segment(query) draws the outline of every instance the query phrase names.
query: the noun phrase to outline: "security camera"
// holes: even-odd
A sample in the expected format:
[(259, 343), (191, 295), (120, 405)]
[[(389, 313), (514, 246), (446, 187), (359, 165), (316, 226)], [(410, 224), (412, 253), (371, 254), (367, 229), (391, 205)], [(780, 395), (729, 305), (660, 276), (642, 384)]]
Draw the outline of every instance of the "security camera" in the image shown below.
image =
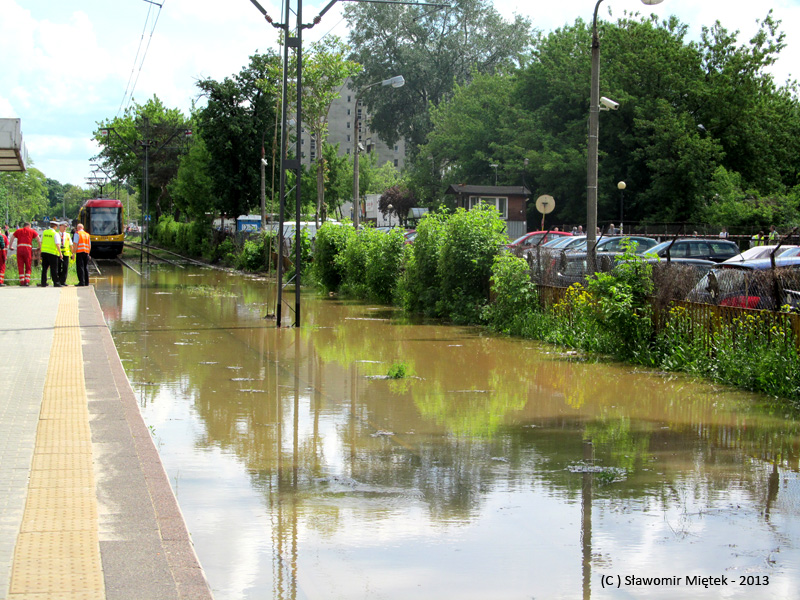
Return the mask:
[(612, 100), (606, 97), (600, 97), (600, 103), (608, 110), (617, 110), (619, 107), (619, 103)]

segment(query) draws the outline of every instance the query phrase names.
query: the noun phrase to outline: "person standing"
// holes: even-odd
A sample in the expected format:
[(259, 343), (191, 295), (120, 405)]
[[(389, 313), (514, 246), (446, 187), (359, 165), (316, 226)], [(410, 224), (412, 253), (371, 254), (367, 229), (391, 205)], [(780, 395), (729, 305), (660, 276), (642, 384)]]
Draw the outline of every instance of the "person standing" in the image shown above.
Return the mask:
[(61, 287), (59, 279), (59, 262), (62, 256), (61, 247), (61, 237), (57, 229), (58, 223), (55, 221), (50, 221), (50, 228), (42, 233), (41, 252), (42, 270), (40, 287), (47, 287), (47, 271), (50, 270), (51, 278), (55, 287)]
[(8, 238), (4, 232), (0, 232), (0, 286), (4, 286), (4, 280), (6, 265), (8, 248), (9, 242)]
[(719, 238), (722, 239), (727, 239), (729, 236), (728, 232), (726, 227), (723, 227), (721, 232), (719, 234)]
[(23, 226), (14, 231), (11, 235), (9, 241), (8, 249), (10, 249), (15, 239), (16, 241), (17, 258), (19, 277), (19, 286), (29, 286), (31, 278), (32, 256), (32, 241), (39, 238), (39, 234), (32, 228), (30, 222), (25, 222)]
[(78, 223), (73, 239), (73, 245), (76, 262), (76, 269), (79, 282), (77, 286), (89, 286), (89, 276), (88, 265), (91, 246), (91, 239), (89, 234), (84, 231), (84, 224)]
[(611, 223), (608, 229), (608, 235), (612, 236), (617, 235), (617, 229), (616, 229), (614, 224), (612, 223)]
[(779, 239), (779, 234), (774, 225), (770, 225), (770, 230), (768, 236), (769, 244), (772, 245), (777, 244)]
[(61, 248), (62, 256), (59, 262), (59, 281), (63, 287), (64, 286), (68, 285), (66, 284), (69, 268), (70, 261), (75, 259), (72, 250), (72, 244), (71, 237), (66, 230), (69, 223), (62, 221), (59, 225), (59, 232), (61, 240)]

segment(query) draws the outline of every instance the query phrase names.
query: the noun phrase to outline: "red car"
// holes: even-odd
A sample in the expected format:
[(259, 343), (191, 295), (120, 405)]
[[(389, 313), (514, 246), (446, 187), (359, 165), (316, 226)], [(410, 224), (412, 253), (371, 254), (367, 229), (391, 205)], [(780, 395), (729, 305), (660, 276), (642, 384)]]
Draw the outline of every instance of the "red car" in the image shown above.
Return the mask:
[(506, 245), (506, 248), (517, 255), (521, 255), (524, 251), (535, 247), (541, 243), (547, 242), (563, 236), (571, 236), (571, 233), (558, 231), (534, 231), (529, 232)]

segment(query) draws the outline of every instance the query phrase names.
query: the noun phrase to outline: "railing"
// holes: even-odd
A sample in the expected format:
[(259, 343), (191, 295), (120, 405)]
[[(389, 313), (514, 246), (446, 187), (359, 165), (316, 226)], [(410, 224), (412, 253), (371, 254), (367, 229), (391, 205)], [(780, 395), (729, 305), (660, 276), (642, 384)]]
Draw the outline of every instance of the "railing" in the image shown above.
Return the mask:
[[(722, 333), (728, 334), (734, 345), (747, 342), (737, 339), (737, 332), (741, 330), (736, 324), (746, 320), (748, 316), (756, 317), (764, 326), (765, 335), (770, 335), (773, 325), (791, 333), (790, 337), (796, 348), (800, 351), (800, 314), (726, 306), (720, 306), (684, 301), (673, 301), (666, 306), (653, 302), (653, 318), (656, 331), (661, 331), (668, 323), (671, 310), (678, 307), (684, 312), (684, 318), (673, 321), (672, 325), (684, 333), (700, 341), (706, 350), (712, 350), (715, 337)], [(545, 310), (549, 310), (566, 297), (567, 288), (543, 285), (537, 286), (540, 306)]]

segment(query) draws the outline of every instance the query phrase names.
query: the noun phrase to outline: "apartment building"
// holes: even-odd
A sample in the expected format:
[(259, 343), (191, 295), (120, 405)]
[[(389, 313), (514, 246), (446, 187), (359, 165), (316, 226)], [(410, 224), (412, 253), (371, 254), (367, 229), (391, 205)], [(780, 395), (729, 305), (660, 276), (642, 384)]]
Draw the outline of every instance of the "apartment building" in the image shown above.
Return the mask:
[[(375, 153), (379, 156), (378, 164), (381, 165), (390, 161), (398, 169), (403, 169), (405, 158), (405, 140), (399, 140), (391, 147), (370, 130), (368, 124), (369, 116), (361, 102), (356, 106), (356, 96), (357, 92), (350, 87), (349, 78), (342, 88), (338, 99), (334, 100), (329, 111), (327, 143), (334, 145), (339, 143), (339, 155), (351, 155), (353, 151), (356, 137), (366, 153)], [(307, 165), (316, 160), (320, 151), (317, 141), (305, 130), (301, 134), (301, 163)], [(355, 119), (358, 110), (359, 131), (354, 131)]]

